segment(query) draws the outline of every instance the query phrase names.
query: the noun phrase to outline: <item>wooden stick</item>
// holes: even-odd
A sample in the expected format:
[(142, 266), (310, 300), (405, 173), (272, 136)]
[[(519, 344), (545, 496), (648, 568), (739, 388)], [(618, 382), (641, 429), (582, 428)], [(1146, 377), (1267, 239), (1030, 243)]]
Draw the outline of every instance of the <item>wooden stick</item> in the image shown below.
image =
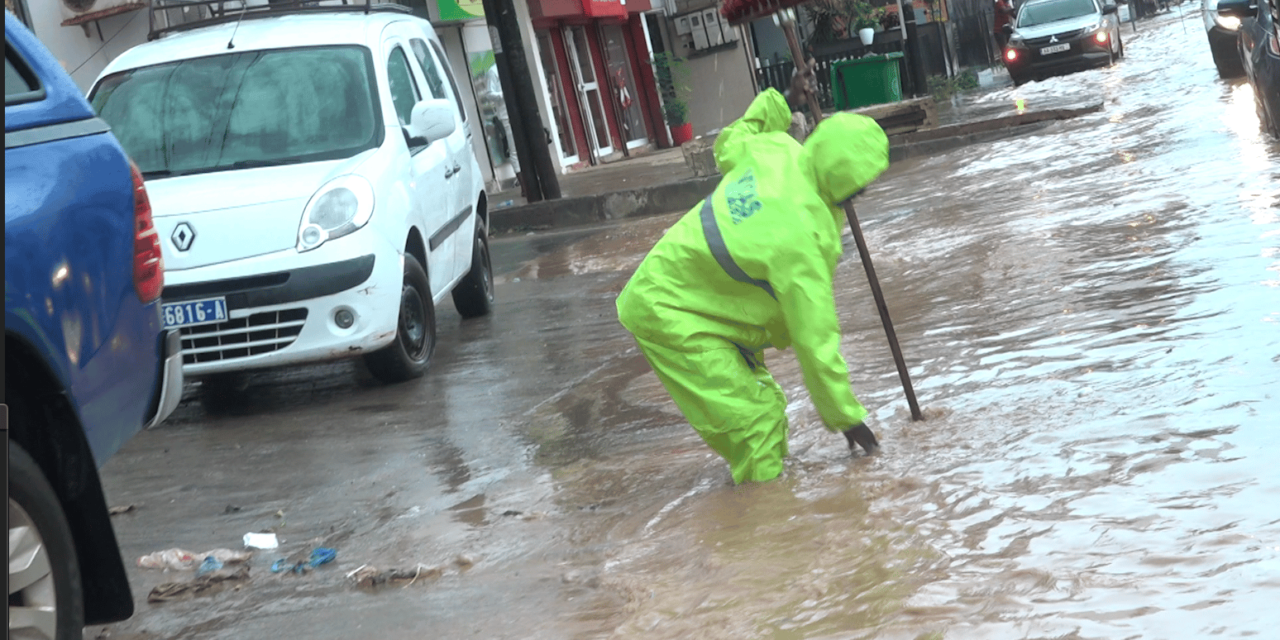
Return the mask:
[[(890, 346), (914, 422), (924, 419), (917, 402), (907, 367), (898, 342), (884, 297), (875, 272), (872, 260), (851, 201), (846, 201), (843, 206), (855, 240)], [(793, 19), (790, 13), (784, 10), (780, 21), (797, 69), (807, 76), (811, 74), (806, 60), (800, 46)], [(821, 110), (816, 93), (808, 90), (806, 81), (806, 97), (813, 116), (815, 129), (822, 119)]]

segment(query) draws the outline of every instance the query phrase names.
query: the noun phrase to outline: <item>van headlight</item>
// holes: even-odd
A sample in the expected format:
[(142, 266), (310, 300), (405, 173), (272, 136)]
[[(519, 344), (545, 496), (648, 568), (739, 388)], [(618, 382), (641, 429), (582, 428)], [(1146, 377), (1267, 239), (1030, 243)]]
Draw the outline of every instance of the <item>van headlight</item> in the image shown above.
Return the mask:
[(357, 175), (346, 175), (334, 179), (324, 185), (310, 200), (304, 209), (298, 233), (297, 250), (303, 252), (317, 248), (327, 241), (347, 235), (364, 226), (370, 220), (374, 207), (374, 191), (368, 180)]

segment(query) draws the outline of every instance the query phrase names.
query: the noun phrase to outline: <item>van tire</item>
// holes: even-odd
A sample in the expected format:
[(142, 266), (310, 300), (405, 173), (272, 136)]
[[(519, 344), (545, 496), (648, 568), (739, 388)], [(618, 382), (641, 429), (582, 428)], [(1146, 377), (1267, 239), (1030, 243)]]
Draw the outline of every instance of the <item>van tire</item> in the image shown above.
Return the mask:
[(393, 384), (420, 377), (426, 373), (436, 346), (436, 318), (429, 281), (425, 270), (415, 257), (407, 252), (404, 256), (404, 272), (400, 305), (397, 317), (397, 330), (392, 343), (381, 349), (365, 356), (365, 362), (371, 374), (384, 383)]
[(477, 230), (474, 239), (470, 271), (459, 283), (452, 292), (453, 302), (462, 317), (468, 319), (486, 315), (491, 312), (494, 299), (494, 286), (491, 259), (487, 241), (482, 230)]

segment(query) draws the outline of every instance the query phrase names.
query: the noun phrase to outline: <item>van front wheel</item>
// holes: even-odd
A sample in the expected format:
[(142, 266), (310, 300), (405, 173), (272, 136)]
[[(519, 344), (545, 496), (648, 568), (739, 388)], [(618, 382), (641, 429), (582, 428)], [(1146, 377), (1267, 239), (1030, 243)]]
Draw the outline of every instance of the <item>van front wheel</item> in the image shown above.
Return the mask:
[(401, 299), (395, 338), (391, 344), (365, 357), (366, 365), (375, 377), (385, 383), (397, 383), (420, 377), (427, 371), (436, 345), (436, 321), (432, 295), (427, 274), (416, 258), (406, 253), (404, 257), (404, 274)]

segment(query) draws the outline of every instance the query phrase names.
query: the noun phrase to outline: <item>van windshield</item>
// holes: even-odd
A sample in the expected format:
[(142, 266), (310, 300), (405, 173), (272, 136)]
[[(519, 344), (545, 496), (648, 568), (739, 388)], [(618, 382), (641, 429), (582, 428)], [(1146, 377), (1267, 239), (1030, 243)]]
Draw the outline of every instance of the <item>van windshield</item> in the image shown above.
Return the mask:
[(383, 132), (376, 98), (372, 57), (367, 47), (341, 46), (249, 51), (192, 59), (122, 71), (105, 78), (90, 95), (90, 102), (146, 177), (161, 177), (344, 158), (381, 144)]
[(1025, 5), (1017, 18), (1017, 27), (1025, 27), (1051, 23), (1061, 20), (1092, 15), (1097, 15), (1099, 11), (1093, 0), (1051, 0), (1049, 1)]

